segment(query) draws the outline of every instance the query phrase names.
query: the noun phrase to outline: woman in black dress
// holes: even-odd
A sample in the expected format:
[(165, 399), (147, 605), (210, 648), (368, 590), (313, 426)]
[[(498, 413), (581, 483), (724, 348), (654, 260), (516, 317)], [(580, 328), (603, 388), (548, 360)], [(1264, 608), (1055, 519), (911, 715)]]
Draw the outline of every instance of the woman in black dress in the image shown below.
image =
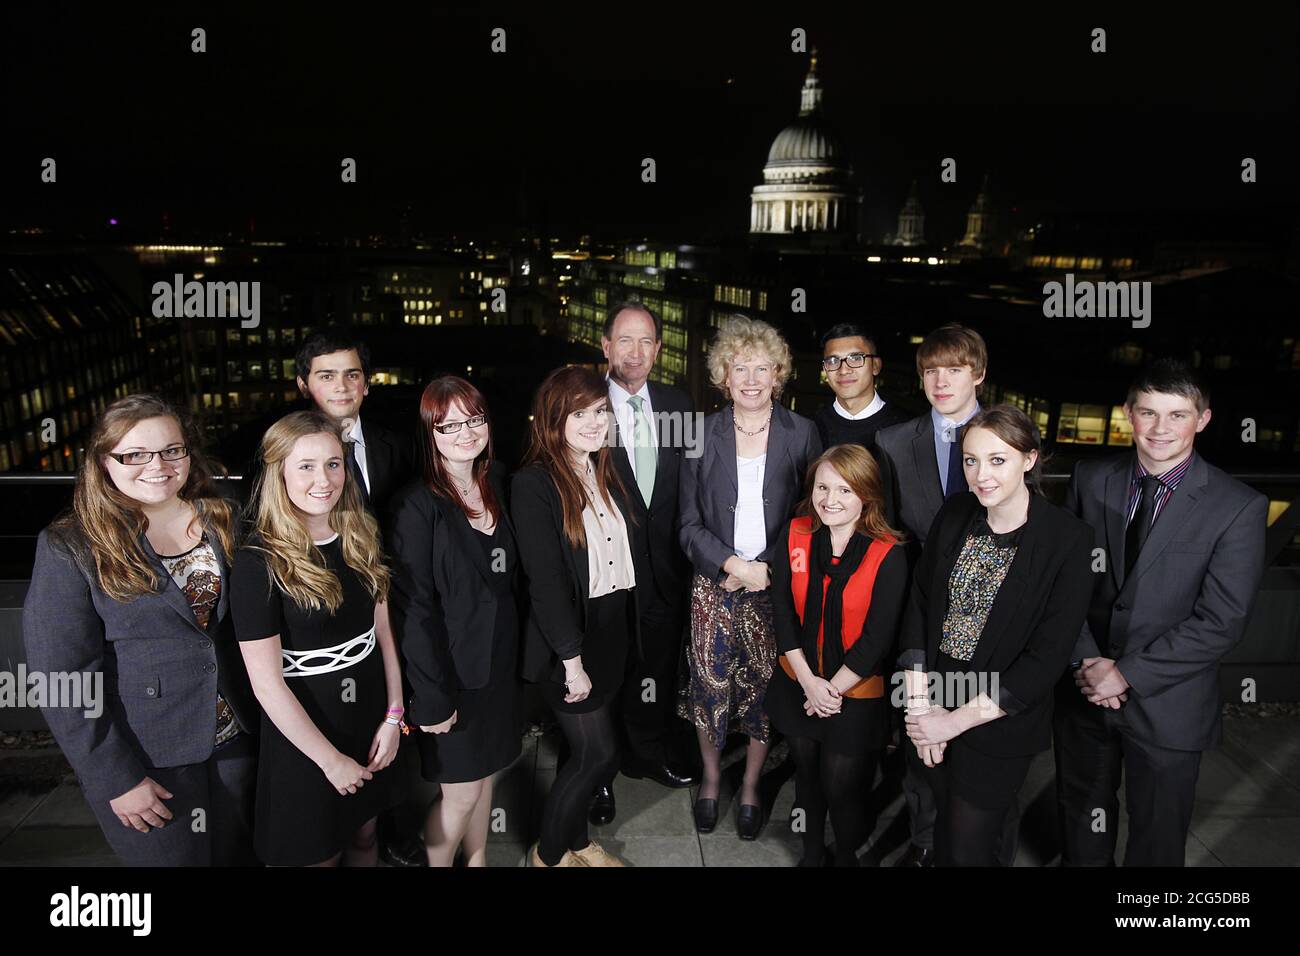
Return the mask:
[(252, 685), (263, 712), (254, 842), (264, 863), (282, 866), (313, 865), (376, 865), (375, 817), (400, 797), (385, 770), (398, 751), (403, 711), (398, 655), (387, 616), (388, 571), (384, 565), (377, 524), (365, 510), (347, 471), (339, 426), (322, 412), (292, 412), (265, 433), (260, 450), (262, 469), (254, 491), (254, 531), (236, 556), (232, 577), (235, 626)]
[(529, 447), (523, 468), (513, 476), (511, 507), (531, 603), (524, 646), (524, 677), (538, 684), (569, 743), (570, 757), (559, 770), (544, 807), (540, 838), (530, 857), (533, 866), (624, 866), (588, 837), (587, 814), (593, 788), (608, 781), (618, 767), (618, 747), (610, 706), (617, 698), (637, 630), (635, 581), (647, 573), (634, 567), (628, 500), (605, 443), (610, 420), (606, 383), (597, 373), (576, 366), (552, 371), (535, 396)]
[(421, 731), (417, 737), (424, 778), (441, 785), (442, 796), (430, 809), (424, 830), (429, 866), (450, 866), (459, 847), (468, 866), (485, 866), (494, 776), (514, 761), (521, 751), (521, 688), (518, 677), (517, 548), (505, 508), (502, 467), (493, 460), (490, 424), (483, 395), (469, 381), (444, 375), (425, 387), (420, 406), (424, 478), (399, 491), (394, 501), (389, 543), (394, 563), (392, 616), (412, 692), (408, 717)]
[(872, 454), (860, 445), (837, 445), (824, 452), (809, 468), (808, 493), (781, 538), (787, 548), (782, 560), (773, 561), (772, 588), (776, 642), (781, 655), (768, 686), (765, 704), (773, 725), (785, 735), (796, 769), (796, 811), (804, 812), (804, 866), (823, 865), (825, 821), (828, 809), (836, 836), (835, 865), (857, 866), (857, 850), (868, 837), (866, 798), (890, 730), (882, 663), (893, 646), (907, 592), (908, 566), (899, 536), (884, 520), (880, 471)]
[(1004, 820), (1025, 778), (1034, 754), (1050, 747), (1053, 689), (1066, 668), (1084, 621), (1093, 583), (1091, 567), (1092, 529), (1036, 492), (1040, 441), (1036, 427), (1019, 408), (1001, 404), (978, 412), (966, 425), (962, 440), (963, 466), (970, 491), (951, 496), (936, 515), (914, 574), (900, 645), (907, 690), (906, 731), (926, 767), (936, 799), (935, 858), (938, 865), (996, 865)]

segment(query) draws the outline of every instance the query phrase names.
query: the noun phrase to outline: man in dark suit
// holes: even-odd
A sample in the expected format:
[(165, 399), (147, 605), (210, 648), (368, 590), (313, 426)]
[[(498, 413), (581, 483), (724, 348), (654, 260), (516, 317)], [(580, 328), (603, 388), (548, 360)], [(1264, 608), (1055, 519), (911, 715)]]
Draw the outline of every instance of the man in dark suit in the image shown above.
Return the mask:
[(872, 451), (881, 467), (885, 514), (891, 522), (896, 516), (896, 503), (888, 462), (876, 447), (876, 435), (880, 430), (907, 421), (908, 416), (898, 406), (887, 403), (875, 388), (884, 363), (877, 353), (874, 337), (858, 323), (840, 323), (829, 329), (822, 337), (823, 356), (822, 367), (835, 397), (832, 401), (818, 408), (813, 417), (824, 449), (839, 444), (858, 444)]
[[(968, 490), (961, 459), (961, 432), (967, 421), (979, 411), (978, 389), (987, 374), (987, 346), (978, 332), (951, 323), (929, 333), (918, 348), (915, 365), (931, 409), (913, 419), (878, 431), (875, 436), (885, 477), (891, 484), (894, 509), (891, 517), (909, 537), (909, 556), (916, 562), (935, 517), (946, 499)], [(904, 744), (906, 767), (903, 788), (909, 811), (911, 846), (897, 866), (929, 866), (933, 864), (933, 836), (936, 811), (934, 797), (914, 748)], [(1005, 866), (1013, 860), (1018, 813), (1014, 806), (1000, 855)]]
[[(689, 567), (678, 543), (678, 474), (686, 442), (696, 435), (694, 412), (689, 396), (674, 387), (647, 381), (662, 344), (662, 320), (644, 304), (624, 301), (608, 309), (601, 343), (608, 363), (609, 403), (615, 419), (613, 460), (632, 500), (632, 545), (652, 574), (649, 582), (638, 581), (643, 659), (632, 662), (623, 690), (622, 723), (627, 737), (623, 773), (636, 778), (647, 777), (669, 787), (688, 787), (697, 779), (682, 758), (690, 730), (674, 713), (678, 665), (682, 649)], [(612, 784), (596, 789), (590, 820), (599, 825), (613, 820), (615, 807)]]
[(1094, 595), (1073, 656), (1072, 672), (1058, 686), (1055, 723), (1058, 804), (1061, 816), (1065, 865), (1113, 865), (1118, 823), (1118, 786), (1123, 772), (1129, 821), (1126, 866), (1182, 866), (1202, 751), (1221, 739), (1218, 663), (1241, 637), (1263, 573), (1268, 499), (1206, 462), (1194, 451), (1194, 437), (1210, 422), (1209, 398), (1185, 364), (1163, 359), (1139, 376), (1130, 388), (1124, 409), (1133, 429), (1134, 451), (1108, 459), (1080, 462), (1073, 474), (1066, 503), (1095, 530)]
[[(356, 483), (367, 509), (381, 524), (388, 519), (388, 498), (415, 475), (408, 444), (395, 433), (369, 418), (362, 419), (362, 405), (369, 391), (370, 357), (366, 344), (347, 330), (327, 329), (306, 339), (295, 359), (296, 381), (301, 394), (323, 412), (342, 423), (345, 440), (345, 455), (350, 478)], [(380, 855), (389, 866), (423, 866), (427, 858), (421, 841), (413, 836), (423, 825), (426, 808), (423, 800), (409, 800), (404, 804), (379, 816)], [(416, 783), (410, 771), (413, 765), (408, 752), (396, 765), (415, 789)]]
[(362, 419), (361, 408), (368, 391), (370, 367), (369, 351), (364, 342), (347, 332), (333, 329), (312, 335), (303, 344), (295, 360), (296, 380), (300, 393), (320, 410), (343, 423), (349, 472), (361, 491), (367, 508), (379, 520), (384, 520), (389, 496), (415, 475), (408, 444), (395, 433), (369, 418)]

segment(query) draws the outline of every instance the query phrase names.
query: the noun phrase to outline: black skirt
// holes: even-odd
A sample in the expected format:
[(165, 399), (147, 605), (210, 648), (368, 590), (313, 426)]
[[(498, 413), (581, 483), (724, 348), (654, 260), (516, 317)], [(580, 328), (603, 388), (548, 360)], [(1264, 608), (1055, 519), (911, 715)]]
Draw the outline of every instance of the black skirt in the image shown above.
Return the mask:
[(889, 735), (888, 698), (841, 698), (841, 713), (828, 717), (808, 716), (804, 710), (805, 695), (797, 680), (789, 677), (779, 663), (773, 670), (764, 701), (764, 705), (773, 726), (785, 736), (806, 738), (819, 741), (826, 750), (851, 756), (862, 756), (884, 749)]
[(547, 679), (539, 683), (543, 698), (554, 711), (561, 713), (584, 713), (594, 711), (618, 695), (624, 680), (633, 631), (632, 615), (634, 606), (633, 590), (617, 590), (589, 600), (586, 627), (581, 654), (584, 669), (592, 682), (592, 689), (587, 698), (576, 703), (565, 703), (564, 698), (568, 692), (563, 683)]

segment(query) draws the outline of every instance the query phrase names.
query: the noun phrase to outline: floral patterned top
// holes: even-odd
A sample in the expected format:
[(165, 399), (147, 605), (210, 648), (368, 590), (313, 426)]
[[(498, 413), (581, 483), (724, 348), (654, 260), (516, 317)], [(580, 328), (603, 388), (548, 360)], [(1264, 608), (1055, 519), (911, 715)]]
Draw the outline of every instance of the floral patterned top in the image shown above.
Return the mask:
[(1016, 555), (1023, 526), (1003, 534), (994, 533), (982, 516), (976, 522), (966, 537), (949, 578), (949, 605), (943, 624), (940, 652), (958, 661), (969, 662), (973, 657), (990, 611), (1008, 571)]
[[(159, 557), (175, 583), (186, 597), (199, 627), (205, 631), (218, 605), (221, 592), (221, 570), (219, 560), (213, 548), (205, 539), (190, 550), (179, 555)], [(232, 709), (219, 692), (216, 699), (216, 734), (215, 745), (219, 746), (234, 738), (241, 730)]]

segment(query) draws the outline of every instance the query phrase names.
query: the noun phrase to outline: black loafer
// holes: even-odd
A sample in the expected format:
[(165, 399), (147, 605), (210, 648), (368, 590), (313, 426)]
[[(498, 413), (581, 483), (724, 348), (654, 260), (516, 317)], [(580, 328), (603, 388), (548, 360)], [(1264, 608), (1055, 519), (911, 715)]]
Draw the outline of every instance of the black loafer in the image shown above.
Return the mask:
[(650, 779), (667, 788), (684, 788), (692, 786), (698, 782), (697, 777), (688, 771), (675, 768), (666, 763), (653, 762), (630, 761), (621, 768), (624, 775), (634, 779)]
[(614, 794), (611, 786), (600, 786), (593, 793), (593, 797), (589, 812), (589, 824), (596, 826), (603, 826), (612, 822), (616, 814), (616, 807)]
[(748, 841), (756, 840), (762, 825), (762, 812), (759, 806), (747, 804), (741, 804), (738, 810), (737, 829), (740, 839)]
[(427, 855), (422, 842), (413, 839), (402, 842), (394, 841), (390, 842), (380, 841), (379, 855), (384, 864), (390, 867), (403, 868), (423, 867), (427, 865)]
[(907, 868), (911, 867), (922, 868), (932, 867), (934, 863), (932, 850), (921, 848), (911, 843), (906, 853), (895, 862), (894, 866), (900, 868)]
[(694, 819), (697, 832), (706, 834), (713, 832), (717, 824), (718, 812), (718, 799), (701, 799), (697, 800), (694, 805)]

